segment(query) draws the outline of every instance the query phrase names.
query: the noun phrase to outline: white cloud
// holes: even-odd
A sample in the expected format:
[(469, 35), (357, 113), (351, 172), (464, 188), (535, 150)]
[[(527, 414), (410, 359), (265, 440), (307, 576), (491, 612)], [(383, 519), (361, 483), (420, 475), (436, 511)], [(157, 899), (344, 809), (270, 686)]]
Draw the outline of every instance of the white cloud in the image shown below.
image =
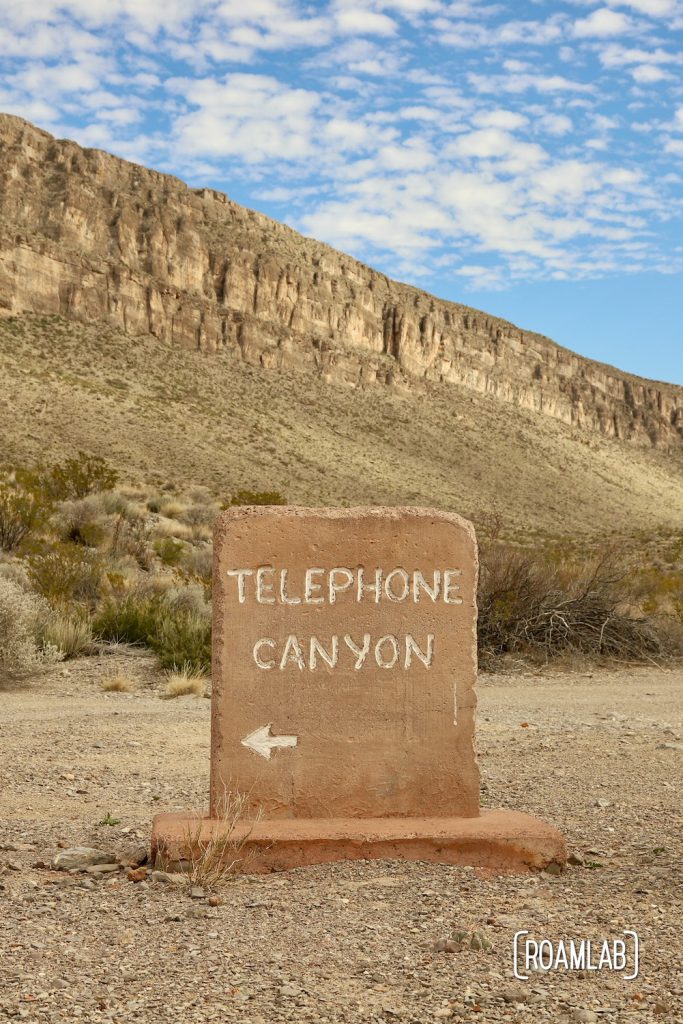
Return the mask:
[(680, 8), (680, 4), (679, 0), (612, 0), (612, 6), (621, 6), (631, 8), (639, 13), (655, 17), (665, 17), (674, 13)]
[(513, 70), (507, 75), (482, 75), (474, 72), (468, 75), (469, 82), (478, 92), (485, 93), (521, 93), (534, 90), (543, 93), (552, 93), (572, 91), (593, 92), (593, 85), (573, 81), (559, 75), (550, 75)]
[(234, 73), (221, 80), (205, 79), (177, 79), (166, 82), (168, 88), (184, 98), (194, 109), (177, 117), (174, 124), (174, 135), (179, 146), (187, 152), (208, 156), (239, 157), (249, 165), (272, 159), (296, 161), (312, 156), (316, 148), (314, 141), (316, 126), (314, 114), (320, 102), (319, 94), (302, 89), (292, 89), (269, 76)]
[(632, 76), (637, 83), (642, 84), (650, 84), (659, 82), (674, 77), (669, 73), (657, 65), (647, 64), (635, 66), (632, 71)]
[(574, 35), (578, 38), (597, 37), (601, 38), (624, 34), (632, 30), (633, 26), (631, 19), (623, 13), (603, 7), (594, 11), (586, 18), (577, 20), (574, 24), (573, 29)]
[(517, 112), (504, 109), (495, 109), (497, 110), (483, 111), (476, 114), (472, 119), (474, 124), (483, 128), (487, 127), (504, 129), (512, 131), (524, 127), (528, 122), (528, 118), (524, 115)]
[(462, 48), (485, 47), (499, 47), (509, 45), (527, 44), (533, 46), (544, 45), (559, 41), (563, 37), (566, 20), (563, 16), (555, 15), (544, 21), (532, 21), (515, 20), (496, 25), (486, 25), (469, 21), (453, 22), (443, 19), (434, 22), (434, 28), (439, 42), (444, 45)]
[(391, 36), (397, 33), (397, 25), (391, 18), (380, 13), (369, 11), (362, 7), (355, 7), (339, 11), (335, 16), (337, 28), (344, 34), (361, 35), (374, 35)]
[(573, 127), (573, 122), (568, 116), (551, 112), (547, 112), (537, 119), (537, 123), (541, 130), (553, 136), (560, 136), (565, 135), (572, 131)]

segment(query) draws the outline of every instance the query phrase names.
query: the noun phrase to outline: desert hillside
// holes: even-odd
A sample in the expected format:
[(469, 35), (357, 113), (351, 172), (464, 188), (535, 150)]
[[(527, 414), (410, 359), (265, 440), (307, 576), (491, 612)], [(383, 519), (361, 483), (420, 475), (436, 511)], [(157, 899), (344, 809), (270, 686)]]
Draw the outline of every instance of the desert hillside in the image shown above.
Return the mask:
[[(683, 389), (637, 378), (578, 356), (543, 337), (473, 309), (437, 299), (414, 288), (393, 281), (357, 261), (209, 190), (192, 190), (177, 179), (53, 137), (15, 117), (0, 114), (0, 311), (56, 314), (87, 323), (106, 322), (134, 337), (145, 335), (201, 352), (232, 351), (250, 365), (317, 374), (322, 380), (350, 385), (381, 384), (400, 390), (419, 391), (426, 382), (459, 385), (471, 394), (487, 395), (591, 433), (662, 446), (680, 446), (683, 435)], [(461, 393), (452, 391), (454, 406)]]
[(252, 366), (230, 347), (211, 354), (162, 343), (148, 334), (133, 339), (109, 325), (76, 323), (62, 318), (27, 315), (0, 319), (0, 354), (4, 379), (0, 400), (0, 461), (12, 466), (65, 458), (81, 449), (107, 458), (126, 479), (159, 486), (204, 484), (220, 499), (241, 488), (281, 491), (291, 502), (306, 504), (426, 504), (455, 509), (479, 522), (483, 516), (497, 511), (507, 534), (520, 537), (610, 534), (647, 536), (679, 530), (683, 519), (683, 453), (604, 438), (453, 384), (426, 384), (422, 392), (375, 388), (351, 389), (307, 373)]

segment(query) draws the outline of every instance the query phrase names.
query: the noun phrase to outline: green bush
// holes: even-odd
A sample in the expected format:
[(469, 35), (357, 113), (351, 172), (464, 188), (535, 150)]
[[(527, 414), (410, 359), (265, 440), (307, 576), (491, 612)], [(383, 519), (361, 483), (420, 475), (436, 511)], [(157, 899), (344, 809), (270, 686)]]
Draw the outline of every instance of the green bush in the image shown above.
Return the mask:
[(29, 579), (33, 588), (54, 606), (62, 606), (74, 603), (82, 604), (91, 608), (95, 606), (101, 594), (104, 572), (104, 567), (99, 554), (82, 547), (66, 543), (57, 543), (52, 546), (39, 549), (25, 558)]
[(164, 564), (170, 567), (177, 566), (181, 561), (185, 547), (183, 542), (172, 537), (157, 538), (153, 543), (153, 547), (157, 555)]
[(275, 491), (265, 492), (261, 492), (246, 490), (240, 490), (231, 496), (228, 502), (221, 506), (223, 510), (232, 506), (259, 505), (287, 505), (287, 499), (279, 492)]
[(211, 620), (192, 612), (165, 612), (159, 619), (157, 633), (152, 646), (158, 656), (162, 668), (176, 671), (187, 670), (207, 672), (211, 665)]
[(118, 601), (108, 601), (99, 610), (93, 620), (93, 632), (103, 640), (148, 646), (152, 647), (152, 641), (156, 634), (158, 621), (161, 613), (159, 597), (141, 597), (135, 594), (130, 594)]
[(207, 671), (211, 663), (211, 622), (209, 617), (183, 607), (175, 607), (159, 596), (148, 597), (132, 594), (117, 602), (108, 602), (93, 619), (93, 631), (104, 640), (142, 645), (148, 647), (156, 653), (163, 669), (180, 670), (186, 667), (202, 672)]
[(13, 550), (22, 542), (29, 532), (40, 526), (45, 520), (49, 512), (49, 506), (42, 495), (21, 486), (14, 486), (4, 482), (0, 484), (0, 549), (7, 551)]
[(56, 464), (40, 475), (43, 489), (54, 500), (80, 499), (92, 493), (112, 490), (118, 479), (118, 475), (103, 458), (79, 451), (78, 455), (67, 460), (61, 464)]

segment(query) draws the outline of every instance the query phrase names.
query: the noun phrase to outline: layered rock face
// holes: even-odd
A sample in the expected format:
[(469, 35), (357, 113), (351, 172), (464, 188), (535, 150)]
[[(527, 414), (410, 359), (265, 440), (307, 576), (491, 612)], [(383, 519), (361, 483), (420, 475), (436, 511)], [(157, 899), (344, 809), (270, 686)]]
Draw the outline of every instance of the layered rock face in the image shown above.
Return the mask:
[(580, 357), (547, 339), (460, 304), (443, 301), (392, 280), (345, 255), (239, 205), (213, 190), (193, 190), (177, 179), (52, 136), (15, 117), (0, 114), (0, 315), (26, 311), (115, 324), (133, 336), (150, 333), (163, 342), (212, 351), (227, 345), (240, 350), (245, 361), (265, 366), (317, 372), (333, 382), (418, 388), (426, 382), (454, 382), (579, 427), (645, 444), (680, 445), (683, 438), (683, 388), (647, 381)]

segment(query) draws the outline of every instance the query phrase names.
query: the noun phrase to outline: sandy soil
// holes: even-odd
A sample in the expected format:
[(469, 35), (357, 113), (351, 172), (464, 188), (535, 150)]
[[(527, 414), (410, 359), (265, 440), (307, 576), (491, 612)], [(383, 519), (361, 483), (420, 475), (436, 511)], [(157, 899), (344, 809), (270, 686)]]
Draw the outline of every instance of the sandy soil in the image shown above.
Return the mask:
[[(183, 1022), (319, 1022), (471, 1020), (484, 1021), (683, 1021), (682, 896), (680, 873), (683, 764), (683, 670), (629, 669), (612, 672), (481, 678), (478, 740), (484, 805), (516, 808), (543, 816), (565, 830), (570, 848), (584, 860), (560, 876), (483, 877), (475, 870), (393, 862), (340, 864), (263, 877), (243, 876), (220, 888), (220, 906), (190, 896), (189, 887), (154, 881), (132, 883), (123, 870), (102, 876), (56, 872), (43, 867), (60, 846), (89, 845), (122, 853), (147, 839), (155, 811), (202, 807), (207, 793), (210, 701), (201, 698), (159, 699), (160, 681), (149, 658), (84, 659), (23, 685), (0, 684), (0, 1015), (28, 1021)], [(642, 940), (640, 976), (633, 982), (611, 972), (537, 972), (525, 983), (513, 979), (512, 943), (515, 931), (528, 928), (537, 939), (617, 938), (632, 927)], [(436, 952), (433, 945), (459, 928), (481, 930), (494, 946), (485, 951)], [(99, 683), (114, 661), (138, 681), (134, 694), (104, 694)], [(97, 825), (108, 814), (121, 821), (115, 826)]]

